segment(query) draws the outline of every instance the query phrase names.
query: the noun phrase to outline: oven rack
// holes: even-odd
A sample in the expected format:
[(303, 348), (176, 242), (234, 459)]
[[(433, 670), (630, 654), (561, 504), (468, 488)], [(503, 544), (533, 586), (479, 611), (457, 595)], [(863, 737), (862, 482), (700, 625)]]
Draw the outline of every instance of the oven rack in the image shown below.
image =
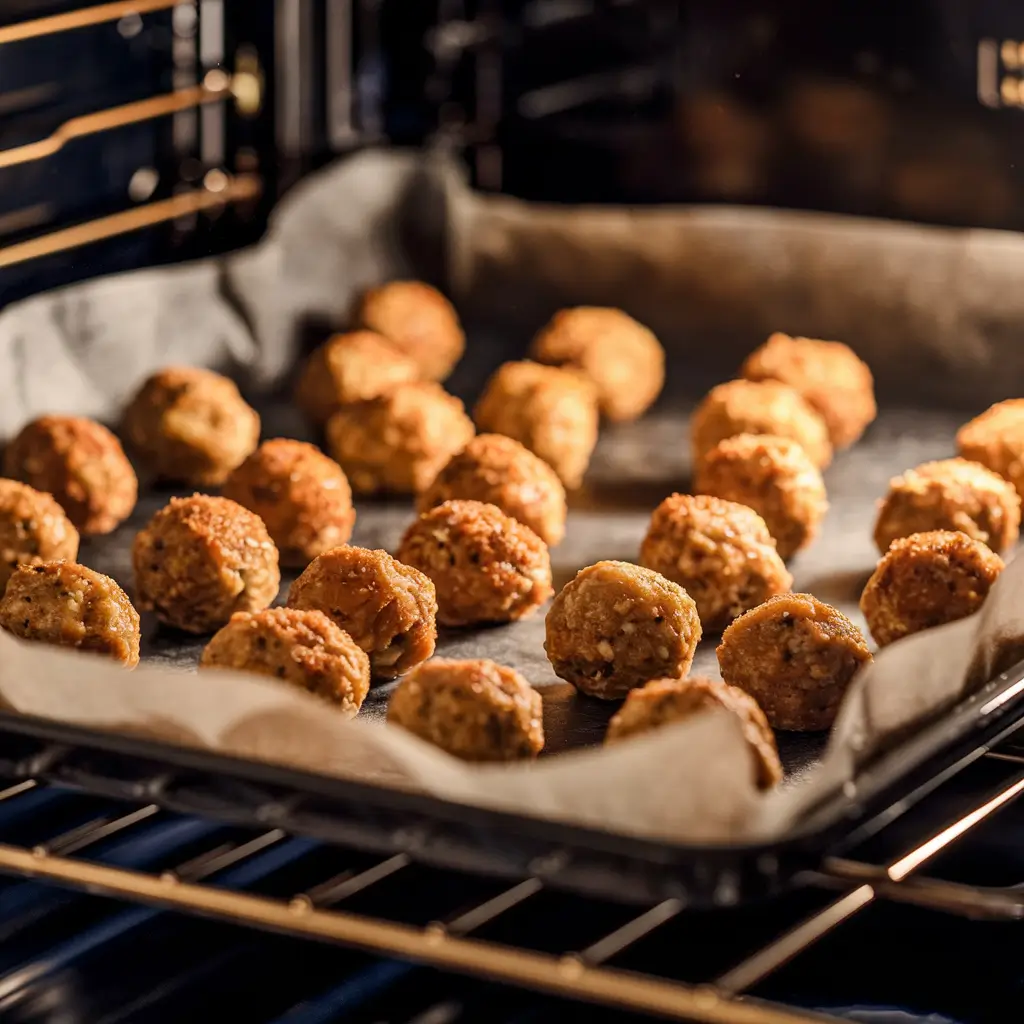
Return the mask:
[[(223, 3), (210, 4), (197, 0), (115, 0), (0, 26), (0, 55), (25, 43), (117, 23), (127, 40), (142, 30), (144, 16), (169, 13), (173, 19), (174, 47), (168, 58), (173, 86), (170, 91), (124, 104), (97, 109), (66, 120), (44, 138), (0, 149), (0, 170), (44, 163), (71, 145), (86, 138), (102, 139), (116, 130), (169, 118), (175, 119), (173, 165), (139, 169), (139, 189), (129, 189), (129, 205), (114, 212), (32, 234), (0, 246), (0, 270), (162, 225), (174, 225), (187, 236), (194, 216), (254, 202), (264, 193), (264, 178), (254, 153), (241, 160), (228, 151), (226, 109), (243, 118), (256, 118), (263, 108), (265, 82), (260, 64), (251, 53), (203, 52), (200, 23), (203, 14), (213, 37), (223, 39), (224, 27), (213, 24), (218, 13), (223, 23)], [(15, 235), (25, 236), (27, 232), (16, 230), (20, 225), (39, 226), (29, 209), (4, 215)], [(157, 181), (163, 181), (160, 198), (152, 198)]]
[[(687, 918), (687, 907), (677, 898), (642, 906), (582, 903), (606, 908), (592, 935), (568, 948), (551, 951), (496, 938), (488, 932), (545, 894), (550, 895), (541, 869), (515, 879), (459, 874), (450, 898), (457, 906), (438, 911), (430, 920), (410, 920), (407, 912), (375, 913), (377, 894), (409, 872), (428, 872), (416, 895), (434, 889), (431, 871), (408, 853), (382, 855), (298, 837), (270, 824), (264, 832), (239, 830), (225, 843), (214, 822), (195, 826), (212, 834), (208, 846), (190, 846), (183, 860), (157, 864), (104, 854), (111, 843), (128, 841), (169, 814), (155, 804), (105, 800), (100, 812), (56, 834), (13, 836), (11, 826), (31, 819), (39, 799), (74, 797), (70, 788), (48, 785), (42, 777), (15, 779), (0, 794), (0, 871), (86, 892), (364, 951), (603, 1007), (707, 1024), (804, 1024), (831, 1019), (746, 995), (873, 903), (888, 901), (989, 921), (1014, 921), (1024, 917), (1024, 890), (970, 885), (915, 874), (1024, 794), (1024, 754), (1010, 744), (982, 758), (989, 795), (977, 797), (977, 778), (968, 791), (972, 795), (951, 818), (934, 827), (935, 801), (924, 831), (897, 857), (876, 861), (833, 858), (800, 879), (804, 888), (816, 896), (812, 911), (773, 928), (760, 945), (696, 981), (618, 966), (622, 956)], [(272, 851), (275, 865), (306, 856), (313, 847), (331, 854), (295, 888), (253, 890), (244, 880), (260, 878), (259, 866)], [(0, 975), (0, 1006), (19, 978)]]

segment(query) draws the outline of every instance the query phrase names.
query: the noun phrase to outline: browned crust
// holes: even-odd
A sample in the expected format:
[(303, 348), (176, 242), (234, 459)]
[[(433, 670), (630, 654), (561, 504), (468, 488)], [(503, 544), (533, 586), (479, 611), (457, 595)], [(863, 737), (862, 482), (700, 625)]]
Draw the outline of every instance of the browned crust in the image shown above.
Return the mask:
[(61, 507), (51, 495), (39, 491), (19, 481), (0, 479), (0, 594), (18, 564), (37, 565), (56, 560), (74, 561), (78, 556), (79, 534)]
[(486, 659), (460, 661), (436, 658), (414, 669), (399, 685), (392, 696), (388, 711), (388, 723), (402, 727), (422, 739), (463, 760), (478, 762), (503, 762), (534, 758), (544, 745), (542, 697), (514, 670)]
[(878, 564), (862, 593), (860, 605), (874, 640), (882, 647), (905, 636), (971, 615), (980, 608), (1004, 566), (1002, 559), (982, 543), (960, 532), (930, 531), (895, 540)]
[(723, 634), (717, 653), (724, 681), (749, 693), (760, 704), (773, 728), (794, 731), (821, 731), (831, 728), (842, 699), (857, 670), (872, 659), (862, 634), (844, 614), (809, 594), (777, 595), (736, 619)]
[(261, 518), (279, 550), (282, 566), (304, 568), (315, 556), (349, 541), (356, 518), (349, 483), (341, 467), (312, 444), (281, 438), (266, 441), (226, 480), (222, 492), (224, 496), (249, 509)]
[(546, 544), (527, 527), (503, 513), (497, 506), (474, 501), (448, 501), (424, 513), (408, 528), (396, 552), (399, 560), (420, 570), (432, 580), (437, 591), (438, 621), (448, 626), (515, 621), (533, 614), (552, 594), (550, 558)]
[(227, 498), (196, 494), (187, 498), (172, 498), (136, 536), (133, 548), (136, 599), (141, 609), (155, 612), (161, 623), (195, 634), (210, 633), (226, 624), (236, 611), (259, 611), (271, 604), (277, 594), (280, 582), (278, 553), (260, 517)]
[(765, 790), (780, 783), (783, 774), (774, 735), (763, 712), (752, 696), (722, 681), (703, 677), (690, 677), (686, 679), (669, 679), (653, 680), (642, 687), (629, 692), (620, 710), (611, 718), (605, 743), (612, 743), (668, 725), (687, 720), (707, 710), (724, 709), (734, 714), (739, 721), (752, 755), (756, 785)]
[(369, 655), (373, 674), (379, 678), (394, 678), (432, 656), (435, 648), (437, 603), (434, 585), (422, 572), (395, 559), (385, 551), (343, 545), (317, 556), (291, 586), (288, 597), (288, 607), (320, 610), (326, 614)]
[(79, 564), (65, 561), (54, 561), (35, 565), (22, 565), (12, 574), (0, 604), (0, 627), (21, 638), (104, 655), (130, 668), (138, 665), (140, 645), (140, 618), (130, 600), (116, 581)]
[(38, 490), (52, 494), (82, 535), (108, 534), (132, 514), (137, 500), (138, 486), (136, 475), (117, 438), (102, 425), (90, 419), (64, 416), (44, 416), (26, 425), (4, 452), (4, 472), (6, 476), (26, 483)]
[(253, 613), (237, 612), (226, 625), (214, 635), (203, 651), (201, 667), (239, 670), (277, 678), (321, 698), (350, 716), (357, 714), (369, 690), (370, 664), (366, 653), (326, 615), (318, 611), (287, 608), (273, 608)]

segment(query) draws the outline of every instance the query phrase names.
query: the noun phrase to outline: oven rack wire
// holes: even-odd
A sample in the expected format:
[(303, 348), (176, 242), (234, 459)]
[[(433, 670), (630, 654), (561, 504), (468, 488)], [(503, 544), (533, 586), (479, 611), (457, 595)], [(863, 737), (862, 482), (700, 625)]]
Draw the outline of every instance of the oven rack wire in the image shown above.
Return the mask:
[[(262, 175), (250, 172), (234, 173), (223, 163), (205, 167), (201, 182), (196, 186), (179, 181), (169, 198), (137, 203), (124, 210), (46, 232), (0, 247), (0, 269), (65, 252), (155, 226), (183, 220), (191, 216), (257, 200), (265, 188)], [(247, 63), (230, 74), (219, 66), (209, 67), (195, 84), (177, 86), (165, 94), (151, 96), (131, 103), (100, 109), (69, 119), (41, 140), (0, 150), (0, 169), (44, 162), (74, 141), (211, 106), (232, 103), (238, 113), (251, 118), (262, 110), (264, 85), (260, 67)], [(0, 26), (0, 60), (5, 48), (29, 41), (155, 13), (187, 8), (199, 13), (196, 0), (118, 0)]]
[[(916, 874), (918, 870), (1024, 794), (1024, 756), (1010, 747), (985, 755), (985, 762), (1000, 768), (998, 787), (892, 861), (879, 864), (836, 857), (801, 878), (803, 886), (838, 895), (736, 962), (699, 984), (615, 967), (609, 962), (686, 913), (684, 901), (672, 898), (644, 907), (627, 907), (615, 926), (574, 949), (550, 953), (476, 937), (477, 932), (526, 904), (546, 890), (542, 870), (518, 879), (489, 879), (497, 886), (473, 905), (423, 924), (347, 909), (345, 904), (415, 867), (415, 854), (363, 855), (357, 866), (282, 894), (247, 891), (241, 880), (269, 851), (317, 845), (271, 825), (229, 843), (217, 842), (169, 867), (146, 871), (147, 864), (112, 863), (94, 855), (98, 846), (132, 834), (165, 813), (157, 804), (113, 803), (112, 809), (65, 831), (24, 842), (10, 840), (6, 824), (33, 813), (28, 803), (46, 793), (68, 794), (67, 787), (49, 786), (43, 776), (14, 779), (0, 793), (0, 873), (27, 877), (62, 887), (363, 951), (613, 1009), (705, 1024), (805, 1024), (832, 1019), (745, 995), (875, 901), (893, 901), (975, 919), (1010, 922), (1024, 918), (1024, 892), (1018, 889), (966, 885)], [(0, 975), (0, 1004), (19, 977)], [(50, 754), (56, 764), (66, 752), (58, 745)], [(46, 764), (46, 749), (33, 762)]]

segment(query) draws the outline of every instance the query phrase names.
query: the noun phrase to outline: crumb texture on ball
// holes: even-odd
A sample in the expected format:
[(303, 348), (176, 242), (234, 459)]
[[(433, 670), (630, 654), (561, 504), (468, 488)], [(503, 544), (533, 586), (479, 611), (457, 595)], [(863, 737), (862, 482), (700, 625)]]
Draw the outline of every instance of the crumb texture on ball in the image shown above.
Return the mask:
[(749, 507), (761, 516), (775, 541), (778, 553), (785, 560), (813, 542), (828, 508), (826, 489), (820, 473), (799, 444), (790, 439), (765, 435), (740, 434), (722, 441), (708, 452), (697, 468), (694, 485), (696, 491)]
[(1010, 399), (995, 404), (960, 428), (956, 437), (959, 454), (966, 459), (978, 463), (1008, 480), (1015, 488), (1020, 496), (1024, 499), (1024, 399)]
[(1005, 551), (1017, 542), (1020, 523), (1020, 497), (1011, 483), (980, 464), (959, 458), (924, 463), (891, 480), (888, 494), (880, 506), (874, 533), (875, 543), (882, 554), (886, 553), (894, 540), (914, 534), (939, 530), (958, 531), (996, 551)]
[(619, 309), (596, 307), (576, 307), (559, 311), (534, 339), (529, 354), (540, 363), (573, 367), (585, 374), (595, 384), (602, 414), (609, 420), (622, 422), (636, 420), (654, 403), (664, 386), (665, 370), (665, 352), (653, 332)]
[(474, 435), (475, 429), (461, 401), (430, 381), (403, 384), (374, 400), (345, 407), (334, 415), (327, 424), (328, 449), (343, 469), (356, 492), (366, 494), (385, 492), (397, 494), (415, 494), (426, 488), (454, 453), (462, 449)]
[(1004, 566), (1003, 560), (984, 544), (958, 531), (930, 531), (895, 540), (880, 561), (862, 593), (860, 604), (872, 636), (881, 648), (905, 636), (963, 618), (979, 610)]
[(343, 406), (379, 397), (401, 384), (418, 380), (421, 375), (419, 365), (391, 341), (376, 332), (362, 330), (335, 335), (311, 353), (304, 364), (296, 386), (295, 402), (314, 423), (323, 425)]
[(448, 377), (465, 350), (465, 337), (454, 306), (436, 289), (420, 281), (395, 281), (365, 292), (359, 307), (357, 317), (360, 326), (384, 336), (418, 364), (422, 376), (426, 379), (440, 381)]
[(864, 637), (852, 622), (838, 610), (807, 594), (777, 595), (736, 619), (723, 634), (717, 653), (723, 680), (749, 693), (759, 704), (773, 728), (792, 731), (822, 731), (831, 728), (842, 700), (857, 670), (872, 659)]
[(682, 586), (695, 603), (705, 633), (719, 632), (738, 616), (776, 594), (787, 592), (792, 587), (792, 578), (779, 555), (774, 541), (763, 519), (749, 507), (707, 495), (673, 494), (655, 509), (640, 551), (640, 563)]
[(877, 414), (873, 377), (869, 367), (845, 343), (791, 336), (776, 332), (746, 359), (740, 376), (752, 381), (775, 380), (793, 387), (826, 422), (833, 447), (843, 449), (857, 441)]
[(501, 434), (515, 439), (552, 467), (567, 488), (574, 489), (581, 485), (598, 437), (599, 415), (596, 391), (592, 383), (578, 371), (526, 361), (504, 363), (490, 378), (474, 410), (475, 421), (482, 432)]
[(620, 699), (633, 689), (657, 678), (682, 678), (688, 672), (701, 636), (701, 625), (695, 603), (682, 587), (649, 569), (619, 561), (602, 561), (581, 570), (557, 595), (547, 615), (545, 649), (555, 673), (587, 695), (605, 699)]
[(77, 557), (80, 539), (78, 532), (62, 508), (53, 497), (19, 481), (0, 479), (0, 595), (18, 565), (37, 565), (58, 560), (74, 562)]
[(20, 566), (10, 578), (0, 603), (0, 627), (20, 638), (104, 655), (128, 667), (138, 665), (140, 655), (140, 618), (128, 597), (114, 580), (79, 564), (67, 561), (52, 561), (40, 564)]
[(436, 589), (439, 623), (454, 627), (519, 620), (532, 614), (552, 595), (551, 565), (547, 546), (534, 532), (493, 505), (474, 501), (455, 500), (443, 503), (418, 517), (408, 528), (396, 553), (399, 560), (420, 570), (432, 580)]
[(609, 722), (606, 743), (614, 743), (668, 725), (688, 720), (705, 711), (722, 709), (734, 714), (739, 721), (752, 757), (756, 784), (763, 789), (774, 787), (782, 778), (782, 769), (774, 735), (763, 712), (753, 698), (744, 691), (718, 680), (702, 677), (690, 677), (686, 679), (664, 679), (654, 680), (628, 693), (622, 706)]
[(303, 569), (317, 555), (348, 542), (356, 517), (348, 480), (340, 466), (312, 444), (281, 438), (266, 441), (228, 477), (222, 494), (260, 516), (279, 551), (281, 565)]
[(395, 559), (385, 551), (343, 545), (317, 556), (291, 586), (288, 597), (288, 607), (318, 610), (326, 614), (369, 655), (373, 676), (385, 679), (395, 678), (432, 656), (435, 650), (437, 603), (434, 585), (422, 572)]
[(86, 418), (50, 415), (39, 418), (26, 425), (8, 446), (4, 454), (4, 474), (54, 496), (81, 535), (96, 535), (110, 533), (132, 514), (137, 500), (138, 486), (136, 475), (117, 438), (101, 424)]
[(127, 443), (143, 463), (143, 468), (159, 480), (193, 486), (218, 486), (257, 446), (260, 430), (260, 416), (243, 400), (234, 381), (212, 371), (189, 367), (171, 367), (158, 371), (146, 380), (129, 404), (123, 416), (122, 431)]
[(257, 612), (269, 606), (277, 595), (280, 579), (278, 552), (260, 517), (230, 499), (197, 494), (189, 498), (172, 498), (136, 536), (133, 549), (136, 597), (141, 610), (154, 612), (163, 624), (194, 634), (210, 633), (225, 625), (236, 611)]
[(817, 468), (824, 469), (831, 462), (832, 448), (825, 422), (795, 389), (776, 380), (753, 381), (740, 379), (720, 384), (711, 390), (694, 412), (691, 421), (691, 438), (695, 467), (721, 441), (739, 434), (767, 434), (791, 439), (800, 445)]
[(534, 758), (544, 745), (542, 698), (515, 670), (486, 659), (470, 660), (435, 659), (416, 668), (400, 682), (390, 700), (387, 720), (456, 757), (470, 762), (505, 762)]
[(353, 639), (321, 611), (273, 608), (257, 612), (238, 612), (210, 640), (202, 654), (201, 667), (238, 670), (277, 678), (323, 699), (351, 717), (357, 714), (369, 690), (370, 678), (369, 658)]
[(449, 500), (472, 500), (494, 505), (529, 528), (550, 546), (557, 545), (564, 537), (567, 512), (565, 490), (559, 478), (549, 465), (513, 438), (495, 434), (480, 434), (473, 438), (463, 450), (452, 457), (417, 500), (417, 509), (421, 514)]

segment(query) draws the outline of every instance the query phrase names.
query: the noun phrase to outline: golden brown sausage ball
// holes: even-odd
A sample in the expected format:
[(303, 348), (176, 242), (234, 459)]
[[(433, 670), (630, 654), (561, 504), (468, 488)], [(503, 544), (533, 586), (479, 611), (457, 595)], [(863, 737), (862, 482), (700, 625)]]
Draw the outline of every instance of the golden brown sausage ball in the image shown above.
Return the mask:
[(593, 384), (576, 371), (524, 361), (505, 363), (491, 377), (475, 409), (475, 419), (481, 431), (500, 434), (514, 438), (552, 467), (567, 488), (577, 488), (581, 484), (598, 437), (599, 415), (596, 394)]
[(930, 531), (896, 539), (881, 560), (862, 593), (860, 605), (873, 637), (881, 648), (905, 636), (969, 616), (979, 609), (1004, 567), (1003, 561), (984, 544), (958, 531)]
[(11, 577), (0, 603), (0, 627), (20, 638), (102, 654), (131, 668), (138, 664), (140, 645), (140, 618), (128, 597), (114, 580), (81, 565), (66, 561), (53, 561), (41, 564), (20, 566)]
[(260, 517), (229, 499), (197, 494), (187, 498), (174, 498), (156, 513), (135, 539), (133, 553), (136, 598), (141, 609), (154, 612), (162, 623), (195, 634), (212, 632), (226, 624), (237, 611), (259, 611), (269, 606), (277, 595), (280, 583), (278, 552)]
[(257, 612), (238, 612), (209, 641), (202, 654), (201, 667), (239, 670), (281, 679), (329, 702), (351, 717), (357, 714), (369, 690), (370, 666), (366, 653), (327, 616), (319, 611), (273, 608)]
[(242, 398), (234, 382), (214, 372), (190, 367), (169, 367), (157, 372), (146, 380), (125, 411), (121, 430), (128, 445), (143, 461), (147, 470), (159, 480), (197, 486), (217, 486), (256, 448), (260, 431), (260, 417)]
[(771, 380), (761, 381), (735, 380), (714, 387), (694, 412), (691, 422), (691, 435), (695, 467), (721, 440), (741, 434), (765, 434), (788, 438), (800, 444), (816, 467), (823, 469), (831, 462), (832, 451), (825, 422), (811, 406), (790, 386)]
[(556, 674), (590, 696), (606, 699), (621, 699), (631, 690), (656, 678), (682, 678), (688, 672), (701, 636), (701, 625), (695, 604), (683, 588), (649, 569), (619, 561), (602, 561), (581, 570), (556, 597), (547, 615), (545, 650)]
[(801, 446), (790, 439), (765, 435), (740, 434), (722, 441), (709, 451), (697, 467), (694, 485), (695, 491), (747, 506), (763, 518), (782, 558), (787, 559), (812, 542), (828, 507), (825, 486), (820, 473)]
[(1024, 399), (1011, 399), (996, 404), (960, 428), (956, 437), (959, 453), (963, 458), (980, 464), (1003, 477), (1013, 484), (1019, 495), (1024, 499)]
[(727, 710), (738, 718), (753, 758), (756, 785), (765, 790), (782, 780), (782, 769), (774, 736), (765, 716), (755, 700), (744, 691), (718, 680), (700, 677), (692, 677), (685, 679), (664, 679), (654, 680), (628, 693), (623, 705), (610, 721), (605, 743), (613, 743), (667, 725), (687, 720), (705, 711), (717, 709)]
[(857, 670), (872, 659), (862, 634), (843, 613), (807, 594), (788, 594), (775, 596), (736, 619), (723, 634), (717, 653), (724, 681), (749, 693), (759, 704), (773, 728), (794, 731), (822, 731), (831, 728), (842, 699)]
[(792, 581), (763, 519), (749, 507), (710, 496), (673, 494), (655, 509), (640, 551), (640, 563), (682, 586), (696, 604), (703, 630), (708, 633), (720, 631), (739, 615), (774, 595), (789, 591)]
[(73, 561), (78, 557), (79, 534), (61, 507), (50, 494), (44, 493), (18, 481), (0, 479), (0, 595), (17, 566), (22, 564), (35, 565), (57, 560)]
[(373, 676), (380, 678), (394, 678), (430, 657), (435, 649), (437, 604), (434, 584), (423, 573), (394, 559), (384, 551), (344, 545), (318, 556), (290, 587), (287, 606), (299, 609), (315, 609), (325, 613), (369, 655)]
[(652, 332), (618, 308), (576, 307), (558, 312), (533, 340), (530, 356), (541, 363), (577, 368), (596, 385), (601, 412), (611, 421), (630, 421), (639, 418), (656, 400), (664, 385), (665, 357), (663, 348)]
[(418, 496), (417, 508), (420, 514), (446, 501), (455, 499), (474, 500), (494, 505), (532, 530), (549, 545), (554, 546), (563, 539), (567, 512), (565, 490), (557, 475), (550, 466), (514, 439), (496, 434), (482, 434), (473, 438), (463, 450), (452, 457), (427, 489)]
[(837, 449), (845, 448), (857, 441), (877, 414), (872, 373), (869, 367), (844, 343), (788, 336), (782, 333), (775, 333), (746, 359), (740, 375), (750, 381), (776, 380), (793, 387), (826, 422), (832, 445)]
[(552, 595), (551, 568), (547, 546), (531, 529), (505, 514), (496, 506), (475, 501), (448, 501), (421, 515), (407, 530), (396, 553), (399, 560), (420, 570), (432, 580), (437, 591), (438, 621), (444, 625), (457, 627), (481, 623), (511, 622), (531, 615)]
[(330, 453), (343, 468), (357, 493), (389, 492), (397, 494), (417, 493), (427, 487), (453, 454), (465, 446), (476, 431), (461, 401), (430, 381), (400, 385), (380, 398), (346, 407), (336, 413), (326, 425)]
[(472, 660), (435, 659), (416, 668), (399, 684), (390, 700), (387, 720), (456, 757), (470, 762), (503, 762), (533, 758), (544, 748), (542, 697), (514, 670), (486, 659)]
[(4, 474), (54, 496), (81, 534), (94, 535), (110, 533), (133, 512), (137, 500), (138, 486), (136, 475), (117, 438), (101, 424), (89, 419), (63, 416), (44, 416), (27, 425), (7, 447), (4, 459)]
[(224, 483), (223, 495), (254, 512), (262, 519), (279, 552), (282, 566), (304, 568), (315, 556), (349, 541), (355, 520), (350, 486), (342, 469), (313, 445), (291, 439), (273, 439), (263, 443)]
[(1020, 521), (1020, 498), (1013, 486), (1004, 479), (979, 464), (958, 458), (925, 463), (891, 480), (888, 494), (880, 506), (874, 534), (875, 543), (881, 553), (887, 552), (893, 540), (913, 534), (937, 530), (959, 531), (999, 552), (1014, 546), (1018, 538)]
[(416, 381), (421, 376), (418, 364), (386, 338), (371, 331), (356, 331), (337, 335), (318, 348), (307, 358), (296, 387), (295, 402), (315, 423), (322, 425), (343, 406), (376, 398), (400, 384)]
[(359, 325), (384, 336), (418, 364), (421, 376), (429, 380), (442, 381), (448, 376), (465, 351), (465, 337), (455, 310), (449, 301), (436, 289), (420, 281), (396, 281), (367, 291), (362, 299), (357, 314)]

